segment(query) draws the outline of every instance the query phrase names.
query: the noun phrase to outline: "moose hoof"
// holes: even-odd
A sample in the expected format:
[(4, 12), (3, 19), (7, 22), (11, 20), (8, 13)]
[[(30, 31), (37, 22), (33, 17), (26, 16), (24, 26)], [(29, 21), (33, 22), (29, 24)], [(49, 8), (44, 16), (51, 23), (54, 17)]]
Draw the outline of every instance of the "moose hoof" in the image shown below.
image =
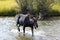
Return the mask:
[(18, 28), (19, 33), (20, 31), (20, 29)]
[(19, 32), (21, 31), (19, 30), (18, 30)]

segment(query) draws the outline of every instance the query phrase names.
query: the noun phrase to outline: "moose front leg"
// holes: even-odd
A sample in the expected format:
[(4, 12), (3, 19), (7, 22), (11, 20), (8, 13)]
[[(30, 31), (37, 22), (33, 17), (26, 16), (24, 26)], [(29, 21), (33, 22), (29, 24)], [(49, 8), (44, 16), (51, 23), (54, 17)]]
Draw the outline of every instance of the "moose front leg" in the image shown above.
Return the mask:
[(32, 35), (32, 37), (34, 33), (33, 32), (33, 27), (31, 27)]
[(23, 27), (23, 34), (25, 37), (25, 27)]

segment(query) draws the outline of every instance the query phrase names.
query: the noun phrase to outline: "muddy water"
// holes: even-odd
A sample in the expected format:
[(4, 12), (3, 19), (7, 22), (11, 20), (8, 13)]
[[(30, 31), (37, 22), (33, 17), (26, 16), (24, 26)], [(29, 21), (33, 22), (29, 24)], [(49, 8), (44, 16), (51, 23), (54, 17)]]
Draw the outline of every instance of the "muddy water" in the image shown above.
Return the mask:
[(60, 17), (53, 17), (46, 20), (40, 21), (38, 21), (38, 23), (39, 27), (36, 29), (34, 29), (34, 34), (33, 38), (31, 32), (30, 28), (26, 28), (26, 32), (24, 37), (23, 34), (23, 32), (22, 27), (23, 29), (22, 25), (20, 28), (21, 30), (22, 31), (18, 32), (17, 28), (15, 24), (16, 24), (15, 19), (14, 17), (0, 17), (0, 40), (60, 40)]

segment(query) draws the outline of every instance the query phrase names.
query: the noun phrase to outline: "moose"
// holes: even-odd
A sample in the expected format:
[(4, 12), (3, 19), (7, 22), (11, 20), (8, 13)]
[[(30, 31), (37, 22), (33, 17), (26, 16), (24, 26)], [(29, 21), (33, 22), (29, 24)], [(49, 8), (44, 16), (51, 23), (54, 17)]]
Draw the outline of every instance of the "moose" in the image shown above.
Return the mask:
[(23, 35), (25, 35), (25, 27), (30, 27), (32, 32), (32, 37), (33, 35), (33, 29), (36, 28), (34, 29), (38, 28), (37, 17), (28, 13), (29, 14), (17, 14), (16, 17), (16, 25), (18, 29), (19, 33), (20, 32), (20, 28), (18, 27), (23, 26)]

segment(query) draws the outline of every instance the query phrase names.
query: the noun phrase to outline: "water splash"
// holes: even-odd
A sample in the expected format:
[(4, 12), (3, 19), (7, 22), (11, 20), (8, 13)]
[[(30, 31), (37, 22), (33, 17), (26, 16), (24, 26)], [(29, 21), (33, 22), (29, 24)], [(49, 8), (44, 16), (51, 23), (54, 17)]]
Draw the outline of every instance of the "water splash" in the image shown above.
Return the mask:
[[(42, 30), (35, 30), (34, 28), (34, 34), (33, 39), (36, 40), (41, 40), (39, 39), (43, 40), (43, 39), (45, 36), (45, 32)], [(15, 29), (13, 29), (10, 31), (16, 35), (20, 35), (18, 33), (20, 33), (23, 37), (23, 32), (22, 27), (20, 32), (17, 31), (19, 30)], [(31, 37), (32, 39), (32, 35), (31, 30), (26, 30), (25, 33), (26, 38), (27, 37)]]

